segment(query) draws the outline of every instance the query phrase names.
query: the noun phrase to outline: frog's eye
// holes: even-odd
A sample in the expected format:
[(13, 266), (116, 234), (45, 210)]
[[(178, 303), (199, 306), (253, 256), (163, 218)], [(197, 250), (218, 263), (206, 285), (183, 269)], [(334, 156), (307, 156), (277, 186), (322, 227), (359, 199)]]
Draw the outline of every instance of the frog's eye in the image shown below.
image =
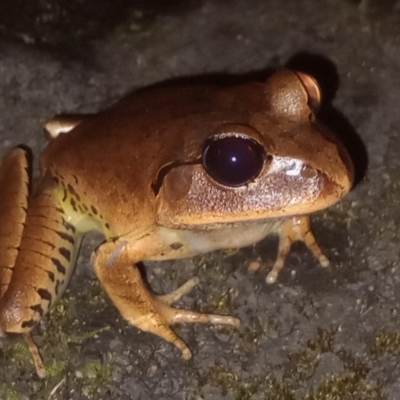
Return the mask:
[(266, 156), (263, 147), (253, 139), (246, 137), (227, 136), (219, 138), (213, 138), (206, 141), (202, 154), (202, 164), (206, 171), (214, 180), (223, 185), (231, 187), (235, 187), (245, 185), (257, 177), (260, 173), (263, 167)]

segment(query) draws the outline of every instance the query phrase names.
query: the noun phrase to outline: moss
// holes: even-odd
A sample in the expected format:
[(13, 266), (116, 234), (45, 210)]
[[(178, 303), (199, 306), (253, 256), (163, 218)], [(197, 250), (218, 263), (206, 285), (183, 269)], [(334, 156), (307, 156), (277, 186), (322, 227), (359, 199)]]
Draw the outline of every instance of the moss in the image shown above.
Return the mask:
[(240, 249), (241, 248), (230, 248), (232, 249), (228, 249), (222, 250), (222, 254), (224, 258), (226, 257), (230, 257), (238, 253)]
[(24, 364), (30, 362), (32, 360), (30, 352), (27, 346), (21, 337), (19, 341), (15, 342), (11, 349), (12, 351), (11, 357), (13, 362), (18, 362), (16, 363)]
[(74, 342), (72, 343), (80, 344), (84, 342), (89, 339), (96, 338), (99, 333), (106, 331), (110, 329), (110, 325), (108, 325), (101, 328), (79, 334), (72, 333), (68, 338), (68, 342)]
[(0, 398), (4, 398), (8, 400), (19, 400), (21, 399), (21, 395), (13, 389), (13, 388), (6, 384), (2, 384), (1, 386), (0, 384)]
[(238, 295), (238, 291), (231, 289), (226, 289), (221, 291), (216, 294), (211, 294), (207, 302), (209, 306), (213, 311), (213, 312), (220, 313), (228, 314), (234, 307), (234, 301)]
[[(358, 358), (343, 352), (336, 354), (342, 361), (346, 371), (343, 375), (326, 377), (316, 389), (312, 390), (306, 395), (306, 399), (311, 400), (384, 400), (385, 398), (382, 393), (381, 386), (373, 384), (367, 380), (369, 369), (367, 359)], [(334, 337), (336, 330), (332, 328), (328, 330), (319, 330), (316, 336), (306, 342), (306, 346), (300, 351), (290, 355), (291, 366), (285, 374), (285, 378), (292, 382), (298, 382), (302, 387), (302, 381), (306, 381), (313, 375), (321, 354), (329, 352), (334, 353)], [(374, 346), (375, 352), (389, 349), (393, 351), (399, 351), (400, 347), (400, 335), (388, 332), (384, 332), (378, 336)]]
[(30, 371), (34, 371), (33, 361), (29, 350), (21, 335), (13, 339), (4, 341), (2, 344), (2, 350), (0, 350), (1, 368), (8, 369), (20, 369)]
[[(260, 377), (252, 377), (242, 378), (227, 367), (217, 363), (213, 367), (204, 378), (203, 384), (209, 384), (220, 388), (223, 396), (230, 393), (235, 400), (250, 399), (253, 394), (261, 392), (266, 400), (293, 400), (297, 398), (295, 394), (312, 377), (318, 364), (321, 354), (334, 351), (334, 337), (336, 330), (332, 328), (327, 330), (319, 330), (315, 336), (306, 342), (302, 350), (290, 355), (290, 366), (281, 380), (268, 377), (264, 379)], [(367, 360), (354, 357), (345, 353), (337, 354), (342, 361), (346, 370), (343, 375), (326, 377), (316, 389), (309, 391), (305, 397), (310, 400), (384, 400), (381, 387), (366, 380), (369, 370)], [(258, 326), (244, 328), (240, 335), (249, 342), (257, 341), (263, 330)], [(393, 344), (397, 344), (399, 335), (395, 338), (389, 335), (390, 340), (383, 341)]]
[(396, 332), (390, 331), (385, 329), (380, 333), (379, 333), (371, 347), (370, 351), (373, 356), (379, 356), (385, 353), (400, 354), (400, 334)]
[(254, 325), (246, 326), (240, 329), (240, 332), (239, 337), (247, 344), (257, 344), (257, 343), (259, 339), (265, 331), (266, 330), (261, 327), (261, 325), (257, 324), (258, 325)]
[(333, 345), (334, 337), (336, 330), (332, 328), (327, 330), (318, 329), (318, 333), (314, 338), (307, 341), (307, 347), (312, 350), (317, 351), (320, 353), (333, 352)]
[(332, 376), (324, 379), (318, 388), (307, 395), (307, 400), (385, 400), (380, 388), (372, 385), (355, 374), (351, 374), (346, 376)]
[(255, 353), (258, 351), (259, 341), (262, 336), (266, 334), (270, 334), (272, 332), (276, 332), (278, 327), (269, 321), (268, 323), (264, 325), (260, 324), (259, 320), (255, 320), (250, 325), (244, 326), (242, 325), (239, 329), (239, 338), (242, 339), (238, 343), (242, 351)]
[(308, 378), (312, 376), (314, 372), (319, 358), (319, 353), (315, 352), (306, 349), (289, 355), (291, 365), (286, 375), (288, 377), (293, 377), (294, 376), (296, 380), (303, 380)]
[[(82, 393), (89, 398), (101, 398), (100, 394), (105, 388), (107, 384), (111, 379), (111, 372), (112, 374), (110, 363), (104, 363), (100, 361), (87, 361), (83, 367), (77, 374), (82, 381), (81, 386)], [(109, 360), (111, 362), (110, 357)]]
[(242, 379), (236, 374), (228, 368), (217, 362), (202, 379), (200, 379), (202, 387), (207, 383), (220, 388), (223, 395), (225, 395), (229, 392), (233, 392), (236, 400), (247, 400), (255, 393), (256, 393), (260, 383), (259, 379), (255, 378)]
[(274, 378), (249, 377), (245, 379), (241, 378), (227, 367), (219, 363), (215, 363), (206, 375), (199, 380), (201, 385), (209, 384), (220, 388), (222, 395), (232, 394), (235, 400), (249, 400), (255, 393), (263, 394), (263, 398), (267, 400), (295, 400), (294, 392), (291, 386), (284, 381), (279, 381)]
[(49, 365), (47, 362), (45, 366), (47, 374), (48, 377), (52, 377), (56, 376), (60, 374), (64, 371), (66, 367), (66, 363), (65, 359), (61, 360), (59, 360), (53, 359)]
[(65, 297), (57, 304), (45, 318), (46, 326), (43, 335), (37, 336), (35, 338), (43, 358), (48, 377), (50, 379), (61, 374), (66, 370), (70, 354), (69, 343), (82, 343), (88, 339), (95, 337), (99, 332), (109, 329), (109, 325), (89, 332), (80, 333), (76, 331), (80, 330), (76, 327), (70, 313), (70, 302), (76, 303), (78, 308), (81, 303), (88, 305), (91, 300), (93, 295), (101, 296), (97, 285), (95, 284), (90, 286), (89, 290), (83, 294), (76, 297)]
[(306, 342), (306, 347), (301, 351), (290, 354), (289, 357), (291, 363), (291, 367), (286, 375), (289, 377), (295, 374), (296, 378), (302, 380), (311, 377), (314, 372), (321, 354), (324, 353), (333, 351), (333, 347), (334, 337), (336, 330), (333, 328), (326, 330), (319, 329), (316, 336)]
[(64, 339), (65, 334), (64, 336), (63, 332), (68, 332), (72, 325), (73, 321), (70, 314), (69, 309), (69, 303), (75, 299), (73, 298), (63, 298), (50, 312), (46, 320), (47, 324), (45, 331), (57, 336), (57, 339)]
[(110, 366), (103, 363), (99, 361), (89, 361), (84, 365), (82, 369), (82, 373), (84, 378), (98, 381), (104, 382), (109, 380), (111, 376), (111, 370)]
[(343, 353), (339, 355), (339, 356), (343, 363), (346, 370), (355, 374), (360, 377), (360, 378), (365, 379), (370, 370), (370, 368), (368, 365), (367, 360), (364, 359), (359, 357), (355, 357), (352, 355), (345, 353)]
[(279, 381), (275, 379), (267, 379), (265, 383), (266, 387), (265, 390), (265, 400), (295, 400), (293, 389), (287, 384), (283, 382)]
[[(68, 333), (72, 325), (72, 321), (68, 309), (68, 305), (69, 299), (64, 299), (45, 317), (46, 327), (42, 335), (34, 338), (37, 343), (43, 357), (46, 369), (51, 371), (51, 374), (55, 374), (55, 371), (63, 370), (65, 366), (65, 361), (69, 359), (68, 337)], [(64, 367), (61, 365), (64, 361)]]

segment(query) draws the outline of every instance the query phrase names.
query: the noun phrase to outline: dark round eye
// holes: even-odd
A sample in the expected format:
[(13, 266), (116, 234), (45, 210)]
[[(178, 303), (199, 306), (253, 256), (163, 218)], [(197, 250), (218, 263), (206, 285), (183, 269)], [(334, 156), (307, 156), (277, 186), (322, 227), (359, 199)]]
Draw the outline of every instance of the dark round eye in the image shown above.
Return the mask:
[(202, 156), (202, 162), (203, 166), (207, 172), (214, 180), (223, 185), (232, 187), (241, 186), (249, 182), (258, 176), (263, 167), (265, 156), (264, 148), (258, 143), (252, 139), (248, 138), (229, 136), (231, 137), (215, 138), (206, 141)]

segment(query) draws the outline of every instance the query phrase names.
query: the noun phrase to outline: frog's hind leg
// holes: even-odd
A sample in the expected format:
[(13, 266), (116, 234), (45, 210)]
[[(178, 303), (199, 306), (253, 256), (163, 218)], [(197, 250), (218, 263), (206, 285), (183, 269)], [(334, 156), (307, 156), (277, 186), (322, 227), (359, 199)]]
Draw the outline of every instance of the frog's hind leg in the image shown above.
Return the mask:
[[(22, 169), (27, 169), (23, 154), (13, 151), (3, 159), (2, 171), (6, 171), (6, 166), (10, 163), (17, 170), (21, 170), (20, 185), (16, 185), (12, 190), (7, 184), (7, 179), (1, 180), (0, 223), (0, 244), (2, 296), (0, 302), (0, 333), (19, 333), (23, 335), (33, 356), (38, 375), (43, 377), (45, 372), (37, 349), (29, 335), (32, 328), (55, 303), (62, 295), (71, 276), (80, 242), (81, 235), (68, 222), (53, 193), (51, 182), (43, 181), (36, 192), (27, 199), (28, 191), (28, 175), (23, 173)], [(10, 197), (9, 204), (4, 200)], [(10, 242), (10, 238), (14, 238), (14, 242)]]
[(8, 288), (12, 276), (25, 221), (28, 204), (29, 188), (29, 178), (27, 154), (25, 150), (21, 148), (15, 148), (8, 153), (1, 161), (0, 166), (0, 300)]
[(110, 264), (107, 255), (104, 259), (101, 246), (92, 259), (98, 277), (109, 296), (124, 318), (131, 324), (142, 330), (150, 332), (159, 336), (176, 346), (182, 353), (182, 357), (186, 360), (191, 359), (191, 352), (187, 345), (171, 330), (170, 325), (183, 322), (193, 322), (239, 326), (239, 320), (235, 317), (200, 313), (193, 311), (175, 308), (170, 305), (178, 300), (198, 283), (198, 278), (193, 278), (171, 293), (164, 295), (156, 295), (149, 292), (136, 265), (116, 259)]
[[(28, 205), (29, 187), (29, 177), (27, 153), (23, 148), (15, 148), (8, 153), (1, 161), (0, 166), (0, 299), (2, 299), (8, 288), (12, 278), (24, 227)], [(37, 347), (31, 338), (29, 331), (23, 336), (32, 354), (35, 366), (39, 376), (44, 376), (45, 370), (40, 356)]]

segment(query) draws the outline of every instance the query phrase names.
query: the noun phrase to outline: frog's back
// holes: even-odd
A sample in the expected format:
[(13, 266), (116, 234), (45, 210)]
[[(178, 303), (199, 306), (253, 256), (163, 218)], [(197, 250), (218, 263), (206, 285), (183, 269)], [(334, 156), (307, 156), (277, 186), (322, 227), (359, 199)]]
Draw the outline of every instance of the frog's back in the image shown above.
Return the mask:
[(83, 199), (102, 214), (112, 227), (116, 235), (154, 223), (155, 199), (154, 185), (163, 166), (173, 163), (187, 162), (198, 156), (205, 139), (223, 122), (247, 123), (252, 110), (250, 106), (259, 107), (258, 97), (262, 95), (261, 91), (262, 85), (255, 83), (252, 91), (246, 86), (219, 90), (213, 87), (206, 87), (159, 89), (138, 92), (125, 98), (109, 109), (87, 118), (69, 133), (59, 135), (56, 139), (52, 140), (42, 154), (41, 161), (42, 171), (62, 181), (66, 187), (70, 186)]

